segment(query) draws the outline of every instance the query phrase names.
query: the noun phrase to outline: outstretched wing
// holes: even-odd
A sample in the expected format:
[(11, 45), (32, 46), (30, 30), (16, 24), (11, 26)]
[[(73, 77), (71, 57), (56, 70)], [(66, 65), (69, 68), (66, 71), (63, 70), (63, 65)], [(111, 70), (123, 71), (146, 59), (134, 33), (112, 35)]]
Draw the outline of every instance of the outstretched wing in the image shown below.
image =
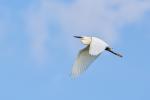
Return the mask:
[(78, 76), (85, 71), (88, 67), (98, 56), (97, 54), (97, 56), (93, 56), (89, 54), (89, 46), (86, 47), (80, 51), (74, 64), (72, 70), (72, 77), (77, 77)]
[(98, 55), (103, 52), (106, 48), (107, 46), (108, 48), (108, 44), (100, 39), (95, 37), (92, 37), (92, 40), (90, 46), (89, 53), (90, 55), (94, 55), (94, 56)]

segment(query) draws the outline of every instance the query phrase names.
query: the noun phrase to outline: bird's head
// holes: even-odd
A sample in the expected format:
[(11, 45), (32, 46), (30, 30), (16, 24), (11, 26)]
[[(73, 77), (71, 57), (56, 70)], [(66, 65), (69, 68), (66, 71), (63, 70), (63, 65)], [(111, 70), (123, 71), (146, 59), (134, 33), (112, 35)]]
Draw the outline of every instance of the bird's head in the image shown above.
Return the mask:
[(92, 40), (91, 37), (85, 36), (74, 36), (75, 38), (79, 38), (84, 45), (89, 45), (90, 44)]

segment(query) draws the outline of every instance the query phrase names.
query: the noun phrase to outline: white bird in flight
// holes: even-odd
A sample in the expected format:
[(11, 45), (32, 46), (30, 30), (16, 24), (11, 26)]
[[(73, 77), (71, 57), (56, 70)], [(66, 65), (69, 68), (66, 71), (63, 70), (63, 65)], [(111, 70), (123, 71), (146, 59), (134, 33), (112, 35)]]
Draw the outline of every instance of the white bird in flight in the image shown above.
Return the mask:
[(74, 36), (75, 38), (79, 38), (84, 45), (88, 45), (86, 47), (81, 50), (80, 51), (74, 64), (72, 70), (72, 77), (74, 77), (74, 78), (78, 76), (85, 71), (92, 62), (104, 51), (105, 51), (105, 50), (110, 52), (120, 57), (124, 57), (122, 55), (111, 50), (113, 49), (104, 41), (96, 37), (80, 36)]

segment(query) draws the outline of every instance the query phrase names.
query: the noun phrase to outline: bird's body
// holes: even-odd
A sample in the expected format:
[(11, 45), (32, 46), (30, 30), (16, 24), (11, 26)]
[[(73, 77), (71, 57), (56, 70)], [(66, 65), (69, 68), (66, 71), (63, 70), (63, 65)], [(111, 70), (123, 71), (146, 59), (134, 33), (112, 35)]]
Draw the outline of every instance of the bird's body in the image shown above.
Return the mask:
[(88, 45), (85, 48), (80, 51), (74, 64), (72, 70), (72, 76), (75, 77), (79, 76), (79, 75), (85, 71), (88, 67), (102, 52), (106, 50), (109, 51), (114, 54), (118, 56), (122, 57), (121, 55), (112, 51), (108, 44), (104, 41), (96, 37), (79, 36), (78, 36), (75, 36), (73, 37), (80, 38), (82, 43), (85, 45)]

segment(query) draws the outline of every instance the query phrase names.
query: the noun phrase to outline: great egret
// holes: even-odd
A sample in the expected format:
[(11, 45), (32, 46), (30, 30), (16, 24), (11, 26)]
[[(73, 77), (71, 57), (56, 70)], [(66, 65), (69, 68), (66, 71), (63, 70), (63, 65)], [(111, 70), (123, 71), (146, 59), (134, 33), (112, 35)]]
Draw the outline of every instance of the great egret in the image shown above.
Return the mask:
[(104, 51), (105, 51), (105, 50), (110, 52), (120, 57), (124, 57), (122, 55), (113, 51), (112, 50), (112, 49), (107, 43), (100, 39), (96, 37), (80, 36), (74, 36), (75, 38), (79, 38), (84, 45), (87, 45), (84, 49), (80, 50), (80, 51), (74, 64), (72, 70), (72, 77), (76, 77), (78, 76), (85, 71), (92, 62)]

